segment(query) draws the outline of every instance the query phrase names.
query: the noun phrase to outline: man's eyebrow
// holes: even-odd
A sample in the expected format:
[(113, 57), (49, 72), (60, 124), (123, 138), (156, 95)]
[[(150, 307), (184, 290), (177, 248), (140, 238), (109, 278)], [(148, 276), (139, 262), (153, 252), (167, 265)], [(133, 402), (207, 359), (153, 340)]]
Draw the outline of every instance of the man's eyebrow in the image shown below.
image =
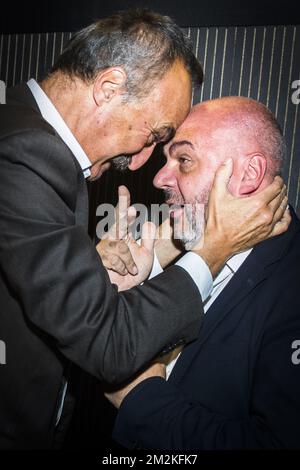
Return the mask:
[(169, 151), (170, 155), (176, 151), (179, 147), (187, 145), (188, 146), (194, 150), (194, 146), (193, 145), (190, 141), (184, 140), (176, 142), (175, 142), (170, 146)]

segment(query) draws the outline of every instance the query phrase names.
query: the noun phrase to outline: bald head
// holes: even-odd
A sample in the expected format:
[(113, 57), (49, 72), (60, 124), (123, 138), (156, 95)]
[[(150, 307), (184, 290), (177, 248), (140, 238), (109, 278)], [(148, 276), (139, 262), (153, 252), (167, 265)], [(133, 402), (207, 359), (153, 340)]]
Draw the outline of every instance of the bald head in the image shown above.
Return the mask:
[(233, 171), (228, 186), (229, 191), (236, 197), (246, 197), (262, 190), (272, 182), (275, 175), (280, 173), (285, 150), (284, 140), (279, 126), (273, 115), (263, 104), (247, 98), (239, 97), (227, 97), (204, 102), (193, 107), (192, 111), (177, 131), (175, 136), (164, 148), (167, 161), (154, 178), (154, 186), (165, 190), (167, 203), (183, 206), (174, 212), (174, 230), (179, 229), (180, 236), (176, 234), (176, 238), (181, 238), (186, 249), (190, 249), (194, 242), (200, 238), (204, 225), (204, 213), (216, 172), (222, 163), (229, 158), (233, 159)]
[(194, 124), (203, 120), (207, 121), (208, 126), (210, 126), (210, 134), (212, 139), (216, 139), (219, 135), (223, 135), (223, 143), (225, 143), (227, 134), (229, 147), (228, 151), (232, 152), (233, 159), (237, 150), (237, 155), (244, 153), (259, 152), (266, 157), (267, 165), (267, 173), (269, 177), (273, 177), (281, 172), (286, 150), (284, 138), (280, 126), (272, 112), (263, 104), (250, 98), (233, 96), (231, 97), (224, 97), (204, 102), (193, 107), (190, 115), (183, 125), (189, 125), (189, 121)]

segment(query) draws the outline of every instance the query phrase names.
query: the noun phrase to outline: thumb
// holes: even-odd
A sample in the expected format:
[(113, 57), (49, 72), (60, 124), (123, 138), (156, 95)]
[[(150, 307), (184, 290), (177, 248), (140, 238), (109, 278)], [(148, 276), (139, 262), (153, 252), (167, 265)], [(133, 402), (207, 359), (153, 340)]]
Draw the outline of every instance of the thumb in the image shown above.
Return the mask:
[(154, 246), (156, 234), (156, 226), (154, 223), (150, 222), (145, 222), (142, 227), (142, 232), (141, 245), (145, 248), (150, 252), (154, 251)]
[(229, 158), (222, 163), (218, 169), (215, 174), (213, 186), (213, 190), (216, 195), (221, 197), (226, 193), (228, 192), (227, 187), (233, 171), (233, 162), (232, 158)]

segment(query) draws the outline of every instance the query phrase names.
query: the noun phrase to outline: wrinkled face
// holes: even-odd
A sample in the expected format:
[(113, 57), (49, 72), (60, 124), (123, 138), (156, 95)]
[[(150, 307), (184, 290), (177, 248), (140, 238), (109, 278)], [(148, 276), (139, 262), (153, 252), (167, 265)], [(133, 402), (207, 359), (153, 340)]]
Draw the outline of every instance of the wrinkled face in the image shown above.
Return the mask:
[[(208, 116), (204, 113), (193, 111), (177, 132), (175, 137), (165, 146), (164, 151), (167, 160), (166, 163), (156, 175), (153, 182), (155, 186), (164, 190), (167, 204), (178, 206), (171, 210), (174, 220), (174, 237), (181, 240), (186, 249), (190, 249), (201, 237), (204, 229), (205, 219), (205, 211), (216, 170), (225, 159), (231, 156), (229, 151), (228, 140), (230, 141), (230, 136), (224, 135), (224, 129), (218, 129), (216, 116)], [(234, 188), (234, 174), (230, 185)]]
[(105, 124), (102, 128), (103, 136), (99, 145), (99, 164), (95, 163), (92, 168), (92, 179), (99, 177), (103, 172), (103, 154), (106, 161), (117, 157), (123, 167), (135, 170), (141, 167), (150, 157), (156, 144), (160, 142), (166, 142), (170, 140), (179, 126), (184, 120), (190, 111), (192, 86), (189, 74), (180, 62), (176, 62), (156, 84), (145, 98), (124, 102), (122, 96), (113, 100), (104, 112)]

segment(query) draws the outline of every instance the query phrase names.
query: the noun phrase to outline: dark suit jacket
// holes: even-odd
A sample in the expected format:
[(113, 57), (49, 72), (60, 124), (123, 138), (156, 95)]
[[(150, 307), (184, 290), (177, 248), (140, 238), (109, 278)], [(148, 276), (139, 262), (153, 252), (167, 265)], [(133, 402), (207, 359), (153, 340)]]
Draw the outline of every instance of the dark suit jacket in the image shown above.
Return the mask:
[(285, 234), (262, 243), (254, 249), (232, 279), (224, 289), (205, 315), (198, 340), (184, 349), (167, 382), (160, 378), (151, 378), (141, 383), (126, 397), (120, 409), (114, 431), (114, 438), (126, 446), (150, 449), (181, 450), (270, 448), (300, 448), (300, 365), (292, 357), (296, 352), (292, 345), (295, 340), (300, 340), (300, 223), (294, 213), (291, 226)]
[[(50, 125), (44, 121), (27, 86), (20, 86), (8, 92), (6, 105), (0, 105), (0, 339), (6, 343), (7, 364), (0, 367), (0, 448), (34, 448), (51, 446), (62, 384), (66, 358), (100, 379), (113, 383), (119, 382), (130, 376), (162, 350), (173, 348), (176, 343), (193, 340), (198, 333), (201, 319), (202, 303), (196, 286), (189, 275), (180, 267), (174, 267), (155, 279), (120, 295), (112, 284), (87, 233), (88, 201), (86, 185), (81, 169), (72, 153)], [(189, 293), (189, 302), (181, 296), (182, 290)]]

